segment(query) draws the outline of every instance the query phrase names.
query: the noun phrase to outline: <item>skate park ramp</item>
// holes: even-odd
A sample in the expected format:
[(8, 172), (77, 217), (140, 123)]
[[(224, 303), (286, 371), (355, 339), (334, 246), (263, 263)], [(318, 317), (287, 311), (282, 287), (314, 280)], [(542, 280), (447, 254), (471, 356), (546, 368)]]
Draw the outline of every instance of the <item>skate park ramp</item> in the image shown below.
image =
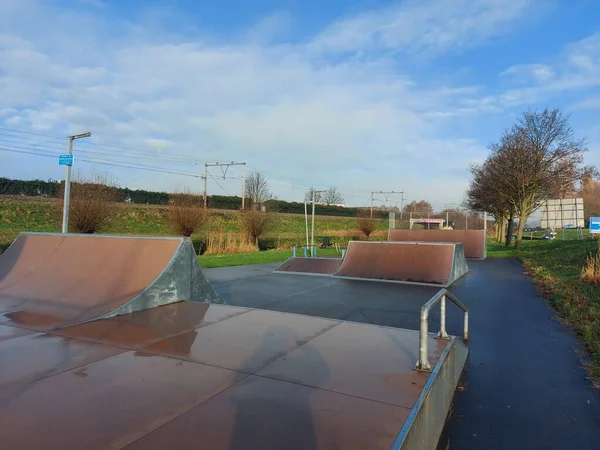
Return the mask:
[(339, 258), (299, 257), (291, 257), (275, 269), (275, 273), (309, 274), (312, 275), (333, 275), (339, 268), (343, 260)]
[(34, 233), (21, 233), (0, 259), (0, 319), (39, 330), (48, 330), (101, 318), (110, 317), (180, 301), (192, 301), (219, 302), (219, 297), (203, 276), (190, 239), (175, 237), (151, 237)]
[(487, 247), (486, 230), (427, 230), (405, 229), (390, 229), (388, 232), (388, 241), (395, 242), (395, 241), (416, 242), (439, 242), (462, 243), (464, 247), (465, 258), (484, 260), (487, 255)]
[(425, 284), (446, 287), (468, 272), (463, 245), (459, 243), (401, 242), (376, 242), (350, 241), (344, 260), (334, 277)]

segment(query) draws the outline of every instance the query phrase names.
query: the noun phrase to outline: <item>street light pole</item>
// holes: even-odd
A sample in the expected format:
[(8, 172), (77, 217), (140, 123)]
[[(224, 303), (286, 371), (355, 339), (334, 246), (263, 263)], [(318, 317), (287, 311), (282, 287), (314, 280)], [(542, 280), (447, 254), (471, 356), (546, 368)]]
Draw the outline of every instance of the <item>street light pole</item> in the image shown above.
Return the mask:
[[(71, 165), (66, 165), (65, 185), (64, 190), (63, 209), (62, 232), (64, 234), (68, 233), (69, 210), (70, 204), (71, 173)], [(68, 136), (68, 147), (67, 154), (72, 156), (73, 148), (73, 140), (92, 136), (90, 132), (80, 134), (76, 135)]]

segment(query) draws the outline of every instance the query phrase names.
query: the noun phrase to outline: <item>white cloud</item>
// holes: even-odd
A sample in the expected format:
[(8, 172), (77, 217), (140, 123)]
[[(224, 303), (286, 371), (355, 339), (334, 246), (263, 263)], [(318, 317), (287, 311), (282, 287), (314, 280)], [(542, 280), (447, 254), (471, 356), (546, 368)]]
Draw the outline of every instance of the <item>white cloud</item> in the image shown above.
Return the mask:
[(541, 101), (546, 102), (554, 96), (558, 96), (570, 92), (577, 92), (600, 86), (600, 32), (579, 41), (574, 42), (566, 46), (562, 52), (551, 63), (541, 64), (537, 63), (510, 67), (500, 74), (504, 76), (515, 76), (521, 82), (528, 85), (525, 87), (508, 90), (497, 98), (498, 103), (504, 106), (513, 106), (536, 103)]
[(395, 50), (404, 50), (415, 53), (420, 52), (436, 54), (479, 44), (489, 39), (503, 34), (512, 28), (534, 2), (530, 0), (444, 0), (424, 1), (412, 0), (393, 5), (381, 10), (365, 13), (338, 21), (314, 39), (309, 46), (313, 51), (330, 52), (360, 52), (373, 49)]
[[(398, 60), (374, 53), (367, 57), (325, 57), (314, 50), (341, 51), (400, 48), (434, 53), (476, 44), (504, 32), (528, 5), (527, 1), (476, 0), (415, 2), (339, 22), (305, 44), (266, 44), (284, 34), (290, 22), (283, 14), (269, 17), (248, 32), (255, 37), (251, 43), (216, 43), (199, 35), (185, 38), (160, 34), (160, 29), (116, 22), (77, 13), (81, 21), (66, 29), (61, 26), (75, 13), (28, 2), (32, 12), (28, 28), (14, 27), (9, 14), (0, 23), (7, 32), (0, 39), (0, 96), (5, 104), (0, 120), (11, 126), (57, 135), (91, 130), (94, 142), (141, 149), (156, 153), (186, 155), (203, 160), (243, 160), (270, 175), (279, 198), (298, 199), (303, 193), (283, 185), (339, 186), (354, 204), (364, 201), (365, 191), (384, 189), (405, 190), (412, 200), (425, 197), (437, 204), (460, 201), (466, 184), (468, 164), (482, 159), (486, 149), (474, 139), (457, 137), (446, 138), (443, 131), (455, 117), (498, 111), (492, 100), (479, 100), (481, 86), (450, 86), (443, 83), (428, 83), (398, 70)], [(181, 177), (117, 170), (123, 185), (156, 189), (173, 189), (182, 185)], [(46, 170), (38, 159), (37, 166), (6, 166), (6, 176), (20, 170)], [(176, 166), (178, 170), (195, 170), (200, 168)], [(234, 193), (238, 185), (225, 185)], [(19, 5), (18, 17), (26, 11)], [(157, 164), (140, 160), (130, 162)]]

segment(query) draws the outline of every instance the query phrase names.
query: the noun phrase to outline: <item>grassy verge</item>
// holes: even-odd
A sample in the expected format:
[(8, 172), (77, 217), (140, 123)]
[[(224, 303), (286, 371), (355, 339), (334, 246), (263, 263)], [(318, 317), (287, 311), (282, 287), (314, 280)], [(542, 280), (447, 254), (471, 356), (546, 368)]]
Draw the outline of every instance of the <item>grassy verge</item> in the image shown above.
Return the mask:
[[(213, 268), (245, 265), (273, 263), (278, 262), (282, 262), (292, 256), (292, 250), (270, 250), (268, 251), (222, 255), (204, 255), (198, 257), (200, 264), (203, 268)], [(317, 256), (341, 257), (341, 254), (331, 247), (327, 249), (317, 249)], [(301, 251), (299, 251), (297, 256), (301, 256)]]
[(585, 363), (593, 380), (597, 385), (600, 381), (600, 287), (580, 280), (580, 274), (587, 257), (598, 252), (598, 239), (570, 240), (556, 240), (548, 241), (525, 241), (521, 250), (508, 249), (502, 245), (491, 241), (488, 246), (488, 257), (516, 257), (522, 262), (533, 278), (543, 295), (558, 312), (563, 320), (575, 329), (591, 356), (590, 361)]

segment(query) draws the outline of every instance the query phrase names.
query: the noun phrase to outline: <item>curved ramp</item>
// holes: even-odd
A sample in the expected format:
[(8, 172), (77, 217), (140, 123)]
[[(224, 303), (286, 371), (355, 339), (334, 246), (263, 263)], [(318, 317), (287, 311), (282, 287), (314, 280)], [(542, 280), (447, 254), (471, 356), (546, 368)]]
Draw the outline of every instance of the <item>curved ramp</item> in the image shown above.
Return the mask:
[(345, 258), (335, 276), (345, 278), (378, 280), (411, 283), (428, 284), (446, 287), (468, 272), (462, 244), (448, 243), (402, 242), (373, 242), (351, 241), (348, 246)]
[(102, 318), (110, 317), (184, 300), (191, 301), (220, 302), (218, 295), (204, 278), (190, 240), (185, 238), (32, 233), (22, 233), (0, 258), (0, 314), (6, 319), (31, 328), (46, 330)]
[(388, 241), (421, 242), (436, 242), (463, 243), (466, 258), (479, 259), (485, 259), (487, 255), (487, 242), (485, 230), (427, 230), (405, 229), (390, 229), (388, 232)]
[(323, 258), (313, 257), (309, 258), (301, 257), (291, 257), (275, 269), (275, 273), (303, 274), (318, 275), (333, 275), (339, 268), (342, 262), (342, 259), (336, 258)]

